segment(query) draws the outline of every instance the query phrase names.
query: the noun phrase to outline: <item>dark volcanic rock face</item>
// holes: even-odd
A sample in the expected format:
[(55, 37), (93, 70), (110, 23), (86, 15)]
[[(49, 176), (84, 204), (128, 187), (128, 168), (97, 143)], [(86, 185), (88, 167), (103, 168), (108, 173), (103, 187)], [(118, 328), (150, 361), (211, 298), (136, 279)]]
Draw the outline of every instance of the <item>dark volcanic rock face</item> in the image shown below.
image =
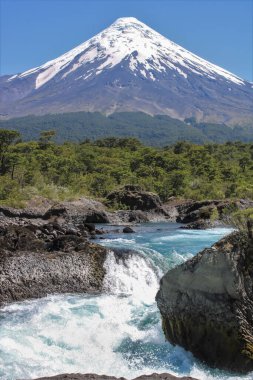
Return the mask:
[(54, 293), (93, 292), (98, 292), (102, 290), (103, 280), (105, 273), (103, 266), (107, 253), (106, 249), (88, 241), (89, 237), (101, 231), (96, 229), (92, 232), (83, 221), (86, 220), (86, 213), (72, 204), (68, 207), (54, 207), (44, 214), (39, 214), (40, 218), (35, 217), (39, 215), (27, 210), (1, 209), (2, 214), (0, 218), (0, 305), (9, 302), (41, 297)]
[(72, 234), (61, 235), (50, 240), (36, 237), (37, 236), (26, 227), (10, 227), (3, 236), (0, 237), (0, 305), (5, 303), (46, 296), (47, 294), (60, 293), (98, 292), (102, 290), (103, 280), (105, 273), (103, 265), (107, 253), (106, 249), (95, 244), (92, 244), (81, 237)]
[(224, 369), (245, 372), (253, 370), (253, 246), (253, 242), (241, 233), (234, 233), (215, 244), (210, 248), (204, 250), (192, 259), (168, 272), (161, 280), (160, 289), (156, 298), (162, 316), (164, 332), (168, 340), (174, 344), (178, 344), (189, 350), (197, 357), (212, 366)]

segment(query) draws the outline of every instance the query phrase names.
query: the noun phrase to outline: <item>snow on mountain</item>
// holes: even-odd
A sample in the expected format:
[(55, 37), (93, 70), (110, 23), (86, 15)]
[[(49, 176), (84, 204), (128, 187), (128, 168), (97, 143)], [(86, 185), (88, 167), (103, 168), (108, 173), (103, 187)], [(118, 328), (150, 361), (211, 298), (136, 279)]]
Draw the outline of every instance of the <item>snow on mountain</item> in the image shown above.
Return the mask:
[[(0, 102), (0, 112), (10, 111), (8, 105), (12, 102), (17, 114), (26, 114), (31, 111), (41, 114), (48, 112), (64, 112), (66, 103), (69, 110), (96, 110), (109, 113), (116, 110), (139, 110), (151, 113), (164, 113), (181, 118), (188, 116), (196, 116), (201, 119), (207, 114), (209, 119), (213, 114), (215, 118), (227, 120), (236, 118), (241, 112), (240, 108), (244, 108), (246, 116), (253, 114), (250, 104), (252, 93), (252, 86), (247, 82), (227, 71), (199, 57), (164, 37), (137, 19), (132, 17), (118, 18), (112, 25), (87, 41), (59, 57), (31, 70), (10, 77), (4, 81), (5, 91), (4, 102)], [(102, 99), (101, 92), (107, 92), (112, 97), (111, 103)], [(222, 99), (220, 112), (216, 111), (221, 95)], [(110, 86), (116, 89), (113, 95)], [(50, 105), (46, 103), (50, 97)], [(226, 112), (226, 106), (231, 109)], [(224, 100), (224, 93), (228, 98)], [(62, 90), (65, 94), (64, 100)]]
[[(155, 81), (152, 71), (164, 72), (168, 69), (176, 70), (181, 75), (187, 79), (187, 73), (183, 71), (184, 67), (199, 75), (204, 75), (213, 79), (218, 75), (239, 85), (243, 85), (244, 81), (231, 73), (195, 55), (164, 37), (135, 18), (131, 17), (117, 19), (111, 26), (84, 43), (64, 54), (58, 58), (48, 62), (43, 65), (25, 72), (19, 75), (11, 77), (9, 81), (17, 77), (21, 78), (35, 73), (39, 73), (36, 82), (36, 88), (39, 88), (64, 69), (67, 69), (61, 78), (64, 78), (81, 66), (96, 60), (101, 63), (97, 68), (91, 69), (88, 75), (78, 78), (84, 80), (93, 75), (99, 75), (103, 70), (111, 68), (118, 64), (127, 57), (131, 56), (129, 63), (129, 68), (134, 72), (139, 70), (139, 64), (143, 65), (141, 73), (144, 77)], [(78, 57), (77, 62), (71, 64)], [(183, 69), (178, 69), (179, 64)]]

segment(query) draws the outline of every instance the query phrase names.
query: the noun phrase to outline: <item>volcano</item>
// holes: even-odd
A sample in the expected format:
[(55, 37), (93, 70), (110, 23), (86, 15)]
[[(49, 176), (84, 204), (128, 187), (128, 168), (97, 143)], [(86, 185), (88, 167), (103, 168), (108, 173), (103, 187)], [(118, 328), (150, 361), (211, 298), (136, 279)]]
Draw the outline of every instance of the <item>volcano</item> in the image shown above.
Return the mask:
[(134, 17), (118, 18), (113, 24), (92, 38), (59, 57), (40, 66), (16, 75), (0, 77), (0, 113), (2, 117), (7, 118), (32, 114), (39, 115), (83, 111), (93, 112), (98, 111), (107, 115), (116, 112), (132, 112), (141, 111), (151, 115), (164, 114), (182, 120), (193, 117), (198, 121), (204, 121), (231, 124), (243, 124), (253, 121), (253, 84), (199, 57), (161, 35)]

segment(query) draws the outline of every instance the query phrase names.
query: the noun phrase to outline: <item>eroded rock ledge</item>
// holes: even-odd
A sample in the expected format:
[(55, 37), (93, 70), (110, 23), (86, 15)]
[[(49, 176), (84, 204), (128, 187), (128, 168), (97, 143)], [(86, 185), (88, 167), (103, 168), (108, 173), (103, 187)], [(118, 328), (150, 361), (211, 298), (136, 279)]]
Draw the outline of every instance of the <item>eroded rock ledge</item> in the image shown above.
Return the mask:
[[(117, 378), (113, 376), (100, 375), (92, 374), (61, 374), (63, 375), (59, 375), (51, 377), (45, 377), (37, 379), (35, 380), (127, 380), (123, 377)], [(167, 373), (159, 374), (153, 373), (155, 374), (147, 375), (143, 375), (138, 377), (132, 380), (197, 380), (197, 379), (190, 377), (176, 377)]]
[(31, 222), (19, 219), (15, 221), (3, 219), (2, 224), (0, 219), (0, 306), (10, 302), (42, 297), (48, 294), (59, 293), (102, 292), (103, 280), (105, 274), (104, 263), (107, 253), (106, 249), (96, 244), (92, 244), (88, 239), (89, 235), (87, 224), (75, 225), (63, 221), (62, 223), (50, 222), (45, 223), (38, 220)]
[(180, 345), (189, 350), (197, 357), (214, 367), (241, 372), (253, 371), (253, 241), (243, 234), (238, 232), (224, 238), (210, 248), (205, 249), (196, 256), (183, 264), (171, 270), (162, 278), (159, 291), (156, 298), (162, 316), (164, 333), (171, 343)]

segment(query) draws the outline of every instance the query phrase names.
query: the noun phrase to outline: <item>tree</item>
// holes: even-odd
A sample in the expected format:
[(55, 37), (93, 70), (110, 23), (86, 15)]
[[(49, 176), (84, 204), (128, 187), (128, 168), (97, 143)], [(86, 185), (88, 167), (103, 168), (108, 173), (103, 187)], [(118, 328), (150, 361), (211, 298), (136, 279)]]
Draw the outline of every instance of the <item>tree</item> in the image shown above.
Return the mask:
[(54, 130), (51, 130), (47, 131), (43, 131), (40, 133), (39, 144), (40, 148), (42, 149), (46, 149), (50, 143), (53, 137), (55, 137), (56, 133)]
[(231, 224), (241, 231), (247, 233), (249, 240), (253, 240), (253, 208), (249, 208), (245, 210), (240, 210), (231, 214), (228, 218)]
[(19, 132), (12, 130), (10, 130), (0, 129), (0, 175), (4, 175), (7, 171), (8, 170), (7, 163), (7, 155), (10, 145), (14, 144), (19, 140), (20, 136)]

